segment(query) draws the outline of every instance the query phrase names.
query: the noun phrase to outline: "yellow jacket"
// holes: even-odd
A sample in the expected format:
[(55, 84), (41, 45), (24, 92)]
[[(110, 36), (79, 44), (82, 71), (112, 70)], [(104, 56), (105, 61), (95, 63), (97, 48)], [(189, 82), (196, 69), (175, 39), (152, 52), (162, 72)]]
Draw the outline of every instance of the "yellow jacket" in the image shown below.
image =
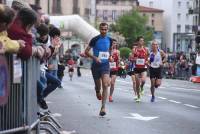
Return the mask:
[(5, 48), (5, 52), (12, 53), (17, 53), (19, 51), (20, 47), (19, 43), (15, 40), (11, 40), (7, 35), (7, 32), (5, 31), (1, 32), (0, 33), (0, 42), (2, 42), (2, 44), (3, 44)]

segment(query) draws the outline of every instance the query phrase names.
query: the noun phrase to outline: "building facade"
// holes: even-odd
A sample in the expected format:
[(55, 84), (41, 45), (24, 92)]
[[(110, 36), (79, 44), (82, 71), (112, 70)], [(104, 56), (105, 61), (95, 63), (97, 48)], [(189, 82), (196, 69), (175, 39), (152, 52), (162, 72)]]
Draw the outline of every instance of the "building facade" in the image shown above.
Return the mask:
[(165, 49), (165, 46), (163, 44), (163, 38), (162, 40), (163, 34), (163, 13), (164, 11), (159, 9), (153, 8), (143, 6), (139, 5), (141, 6), (138, 6), (138, 10), (142, 16), (146, 16), (148, 17), (148, 21), (147, 25), (150, 27), (153, 27), (154, 31), (154, 38), (160, 45), (161, 43), (161, 48), (164, 49)]
[(163, 17), (164, 17), (164, 21), (163, 26), (164, 24), (163, 37), (163, 42), (167, 48), (171, 51), (175, 52), (182, 51), (188, 53), (195, 50), (195, 45), (193, 39), (194, 41), (194, 35), (192, 32), (192, 23), (193, 21), (192, 16), (189, 15), (188, 11), (191, 6), (191, 0), (144, 0), (139, 0), (140, 5), (148, 6), (149, 7), (158, 8), (164, 10)]
[(96, 19), (97, 23), (104, 22), (108, 23), (109, 24), (115, 23), (115, 22), (118, 18), (118, 17), (131, 10), (137, 6), (137, 0), (96, 0)]

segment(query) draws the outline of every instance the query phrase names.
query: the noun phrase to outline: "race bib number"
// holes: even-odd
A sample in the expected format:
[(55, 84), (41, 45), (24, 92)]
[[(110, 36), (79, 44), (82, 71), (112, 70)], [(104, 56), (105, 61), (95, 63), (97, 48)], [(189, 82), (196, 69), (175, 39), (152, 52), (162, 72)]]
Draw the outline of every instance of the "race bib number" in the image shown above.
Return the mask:
[(116, 62), (110, 62), (110, 68), (116, 68)]
[(99, 52), (99, 54), (98, 58), (102, 60), (110, 58), (109, 57), (109, 52)]
[(145, 65), (145, 59), (137, 59), (136, 62), (137, 65)]

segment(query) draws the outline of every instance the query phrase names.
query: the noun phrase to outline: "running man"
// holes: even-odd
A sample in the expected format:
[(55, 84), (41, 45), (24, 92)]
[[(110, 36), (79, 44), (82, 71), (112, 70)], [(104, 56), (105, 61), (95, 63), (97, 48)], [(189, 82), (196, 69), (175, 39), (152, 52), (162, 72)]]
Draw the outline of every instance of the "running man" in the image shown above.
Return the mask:
[(166, 62), (166, 55), (163, 50), (159, 49), (158, 44), (156, 41), (153, 41), (151, 46), (152, 48), (152, 50), (150, 54), (149, 61), (150, 64), (148, 65), (150, 66), (149, 70), (150, 74), (151, 86), (150, 88), (152, 96), (151, 98), (151, 102), (154, 102), (155, 100), (155, 88), (157, 88), (161, 85), (162, 73), (162, 67), (164, 62)]
[(135, 70), (135, 63), (134, 58), (135, 46), (133, 46), (132, 51), (129, 56), (129, 60), (128, 71), (128, 75), (131, 77), (133, 86), (134, 95), (135, 95), (134, 99), (137, 100), (136, 84), (135, 75), (134, 68)]
[(113, 100), (112, 96), (114, 91), (114, 87), (118, 72), (120, 57), (120, 52), (117, 47), (117, 42), (114, 38), (112, 41), (112, 49), (111, 56), (110, 67), (111, 71), (110, 72), (111, 82), (110, 91), (109, 102), (113, 102)]
[(68, 70), (70, 81), (72, 81), (72, 78), (73, 76), (75, 63), (72, 57), (70, 57), (70, 58), (67, 62)]
[(148, 57), (149, 53), (147, 48), (145, 48), (144, 43), (144, 38), (141, 36), (137, 38), (137, 45), (134, 49), (133, 51), (134, 51), (135, 68), (134, 70), (135, 74), (136, 85), (136, 89), (137, 97), (136, 102), (140, 102), (141, 101), (140, 94), (143, 94), (144, 90), (143, 87), (145, 83), (146, 79), (147, 72), (145, 71), (147, 71)]
[[(101, 23), (99, 27), (100, 29), (100, 35), (97, 36), (93, 38), (92, 39), (89, 44), (85, 50), (85, 54), (89, 57), (93, 59), (93, 62), (91, 68), (92, 73), (95, 85), (96, 95), (99, 100), (102, 100), (102, 104), (101, 109), (99, 115), (102, 116), (106, 115), (106, 113), (105, 106), (108, 93), (108, 88), (110, 85), (110, 78), (109, 76), (110, 72), (110, 68), (109, 64), (111, 48), (112, 44), (112, 40), (111, 38), (107, 36), (108, 28), (108, 24), (106, 23)], [(89, 52), (92, 47), (93, 51), (93, 55)], [(102, 83), (102, 87), (103, 91), (101, 96), (101, 82)]]

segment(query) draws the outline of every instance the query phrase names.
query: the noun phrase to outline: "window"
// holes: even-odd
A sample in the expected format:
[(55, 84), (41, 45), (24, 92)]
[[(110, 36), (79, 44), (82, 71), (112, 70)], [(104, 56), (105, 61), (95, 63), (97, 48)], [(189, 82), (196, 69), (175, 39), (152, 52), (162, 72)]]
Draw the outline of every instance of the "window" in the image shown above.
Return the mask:
[(185, 25), (185, 32), (188, 33), (189, 33), (191, 29), (190, 30), (190, 25)]
[(90, 9), (89, 8), (85, 8), (85, 15), (89, 15), (90, 13)]
[(116, 18), (116, 10), (112, 10), (112, 20), (114, 20), (115, 22)]
[(107, 21), (108, 19), (107, 14), (107, 10), (103, 10), (103, 20)]
[(181, 1), (178, 1), (178, 8), (182, 7), (181, 6)]
[(79, 0), (73, 0), (73, 14), (79, 14), (78, 1)]
[(151, 23), (152, 26), (154, 26), (154, 22), (156, 21), (152, 20)]
[(150, 1), (149, 3), (149, 7), (153, 7), (153, 1)]
[(5, 4), (6, 4), (6, 0), (0, 0), (0, 3)]
[(53, 0), (53, 8), (52, 6), (53, 10), (52, 8), (52, 13), (59, 13), (60, 15), (61, 11), (61, 0)]
[(186, 8), (188, 8), (189, 10), (190, 6), (189, 0), (186, 4)]
[(177, 15), (177, 20), (181, 20), (181, 14), (179, 12)]
[(177, 25), (177, 33), (181, 33), (181, 25)]
[(117, 0), (112, 0), (112, 4), (117, 4)]
[(189, 14), (187, 12), (186, 16), (186, 20), (189, 20)]

